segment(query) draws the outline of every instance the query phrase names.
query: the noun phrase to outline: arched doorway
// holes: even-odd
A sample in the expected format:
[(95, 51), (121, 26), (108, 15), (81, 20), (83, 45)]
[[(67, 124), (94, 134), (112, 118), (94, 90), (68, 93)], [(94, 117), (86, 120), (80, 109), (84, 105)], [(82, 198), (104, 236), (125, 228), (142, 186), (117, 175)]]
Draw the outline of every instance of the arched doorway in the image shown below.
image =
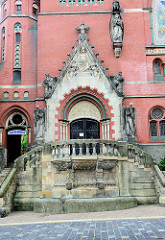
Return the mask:
[[(27, 130), (28, 124), (26, 119), (24, 115), (19, 112), (14, 112), (16, 113), (11, 114), (7, 120), (6, 125), (7, 143), (7, 166), (9, 166), (13, 163), (15, 159), (21, 155), (22, 153), (26, 151), (27, 142)], [(23, 138), (26, 141), (26, 142), (23, 142)]]
[(97, 120), (82, 118), (83, 119), (74, 120), (70, 125), (70, 138), (73, 139), (96, 139), (100, 138), (100, 131), (99, 122)]

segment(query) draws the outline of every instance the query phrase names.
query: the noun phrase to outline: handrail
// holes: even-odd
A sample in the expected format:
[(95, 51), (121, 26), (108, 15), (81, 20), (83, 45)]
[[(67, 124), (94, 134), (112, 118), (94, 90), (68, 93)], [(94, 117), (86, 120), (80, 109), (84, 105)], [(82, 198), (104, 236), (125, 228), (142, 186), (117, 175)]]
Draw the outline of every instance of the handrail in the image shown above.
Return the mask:
[(10, 186), (12, 182), (14, 177), (15, 177), (16, 173), (19, 168), (25, 169), (25, 159), (30, 158), (31, 158), (31, 156), (37, 152), (41, 152), (42, 150), (42, 146), (38, 146), (36, 147), (30, 151), (14, 160), (14, 164), (13, 169), (12, 169), (7, 177), (2, 184), (0, 188), (0, 198), (4, 196), (5, 192), (6, 193)]
[(162, 185), (163, 185), (164, 188), (165, 186), (165, 177), (163, 173), (161, 171), (157, 165), (154, 165), (154, 168), (160, 180)]
[(3, 197), (6, 192), (11, 184), (14, 177), (16, 173), (17, 169), (15, 168), (13, 168), (5, 180), (1, 186), (0, 191), (0, 198)]

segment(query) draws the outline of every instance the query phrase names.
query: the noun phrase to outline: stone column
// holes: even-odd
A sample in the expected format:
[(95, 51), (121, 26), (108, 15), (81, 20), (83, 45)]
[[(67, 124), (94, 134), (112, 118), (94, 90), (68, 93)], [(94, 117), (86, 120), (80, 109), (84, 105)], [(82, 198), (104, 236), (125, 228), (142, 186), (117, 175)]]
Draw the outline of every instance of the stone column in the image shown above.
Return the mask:
[(4, 127), (0, 127), (0, 146), (2, 146), (2, 141), (3, 131)]
[(109, 119), (107, 120), (102, 120), (101, 125), (102, 130), (102, 134), (101, 138), (104, 139), (110, 139), (110, 120)]
[(30, 146), (31, 142), (31, 126), (28, 126), (28, 143)]

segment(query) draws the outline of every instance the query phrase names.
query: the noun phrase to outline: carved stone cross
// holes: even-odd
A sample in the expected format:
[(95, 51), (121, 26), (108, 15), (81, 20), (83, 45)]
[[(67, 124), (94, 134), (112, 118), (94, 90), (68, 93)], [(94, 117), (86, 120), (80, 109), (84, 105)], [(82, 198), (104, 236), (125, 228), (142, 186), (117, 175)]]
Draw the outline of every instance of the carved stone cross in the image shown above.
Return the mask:
[(76, 30), (80, 32), (79, 39), (80, 42), (86, 40), (86, 35), (85, 31), (87, 31), (91, 28), (89, 27), (85, 27), (85, 25), (83, 21), (80, 26), (81, 27), (77, 27)]
[(85, 27), (85, 25), (83, 21), (80, 26), (81, 27), (77, 27), (76, 30), (81, 32), (79, 33), (81, 34), (85, 34), (85, 29), (87, 32), (90, 28), (89, 27)]

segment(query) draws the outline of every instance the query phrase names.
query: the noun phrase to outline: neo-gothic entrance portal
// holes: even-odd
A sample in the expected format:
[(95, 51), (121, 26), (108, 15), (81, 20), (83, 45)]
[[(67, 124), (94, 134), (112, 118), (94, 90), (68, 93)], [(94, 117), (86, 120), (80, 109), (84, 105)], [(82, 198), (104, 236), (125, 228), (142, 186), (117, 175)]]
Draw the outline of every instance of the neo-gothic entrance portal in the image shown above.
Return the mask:
[(79, 119), (74, 121), (73, 121), (70, 126), (70, 138), (73, 139), (96, 139), (100, 138), (100, 135), (99, 122), (95, 120), (89, 119)]

